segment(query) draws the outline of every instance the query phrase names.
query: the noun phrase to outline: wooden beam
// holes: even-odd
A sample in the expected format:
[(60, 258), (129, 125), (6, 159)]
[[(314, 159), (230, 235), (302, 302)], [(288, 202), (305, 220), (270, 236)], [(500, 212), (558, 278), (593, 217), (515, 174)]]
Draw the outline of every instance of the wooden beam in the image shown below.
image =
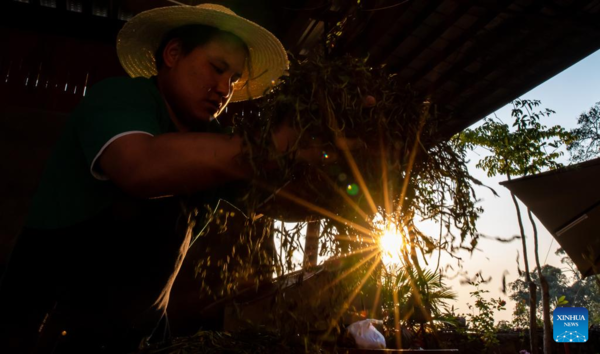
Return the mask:
[(412, 51), (410, 54), (400, 59), (400, 61), (394, 63), (390, 63), (390, 59), (394, 56), (392, 50), (383, 62), (388, 64), (391, 72), (395, 72), (409, 64), (421, 54), (426, 49), (432, 45), (436, 40), (468, 11), (472, 7), (472, 3), (464, 1), (460, 3), (451, 14), (446, 17), (443, 23), (429, 33), (426, 38), (422, 39), (416, 47)]
[[(490, 74), (495, 71), (506, 72), (510, 75), (517, 75), (518, 68), (522, 67), (515, 64), (522, 62), (525, 58), (535, 60), (527, 56), (526, 52), (531, 50), (531, 46), (539, 42), (539, 33), (532, 30), (519, 27), (515, 27), (499, 38), (505, 38), (508, 42), (506, 50), (500, 53), (496, 53), (494, 57), (481, 59), (481, 67), (476, 71), (472, 73), (468, 72), (463, 69), (458, 70), (454, 73), (449, 74), (445, 78), (453, 77), (452, 81), (457, 84), (462, 89), (452, 91), (449, 95), (441, 96), (440, 92), (436, 90), (432, 93), (432, 100), (439, 104), (451, 103), (477, 83), (483, 81)], [(436, 88), (441, 88), (446, 81), (442, 80), (437, 80), (435, 84)], [(525, 27), (529, 27), (531, 22), (525, 21), (519, 23)], [(499, 80), (506, 80), (506, 76), (501, 76)], [(497, 46), (502, 39), (499, 39), (495, 43)], [(528, 31), (527, 33), (523, 34), (524, 31)]]
[[(354, 6), (349, 11), (348, 16), (352, 27), (347, 27), (342, 38), (344, 42), (343, 50), (356, 57), (363, 57), (366, 53), (364, 43), (369, 43), (368, 37), (369, 33), (379, 33), (383, 27), (383, 23), (388, 23), (400, 17), (398, 13), (402, 7), (395, 8), (390, 11), (385, 12), (373, 11), (360, 11), (361, 6)], [(385, 0), (374, 0), (368, 4), (373, 4), (372, 6), (377, 8), (381, 7)]]
[(308, 269), (317, 265), (318, 257), (319, 240), (321, 228), (320, 220), (314, 220), (307, 223), (307, 228), (304, 251), (304, 255), (303, 268)]
[(473, 34), (478, 32), (487, 25), (513, 2), (512, 0), (503, 0), (497, 7), (487, 12), (485, 16), (480, 16), (469, 30), (465, 31), (448, 45), (445, 50), (441, 51), (438, 55), (434, 56), (431, 61), (407, 79), (410, 84), (416, 82), (425, 76), (440, 63), (446, 60), (451, 55), (457, 51), (460, 47), (464, 45), (467, 40), (473, 36)]
[(13, 28), (57, 35), (99, 42), (109, 43), (114, 45), (116, 41), (116, 36), (118, 32), (123, 25), (125, 21), (103, 17), (95, 16), (90, 13), (77, 13), (66, 10), (63, 6), (65, 2), (57, 1), (57, 8), (51, 8), (40, 6), (33, 6), (28, 4), (11, 1), (5, 1), (0, 3), (0, 26), (6, 28)]
[[(452, 68), (443, 73), (428, 89), (427, 95), (434, 95), (436, 90), (450, 80), (455, 78), (459, 74), (464, 72), (465, 68), (470, 65), (479, 58), (483, 56), (503, 38), (509, 38), (514, 36), (518, 36), (522, 28), (526, 28), (527, 24), (522, 22), (521, 16), (515, 16), (504, 21), (499, 26), (477, 38), (475, 44), (468, 48), (460, 59), (452, 65)], [(544, 1), (538, 0), (527, 8), (529, 10), (535, 8), (539, 10), (543, 5)], [(473, 38), (475, 32), (470, 31), (470, 38)]]
[[(432, 98), (439, 104), (450, 103), (455, 103), (466, 90), (477, 82), (482, 80), (493, 72), (498, 71), (507, 75), (500, 75), (493, 81), (488, 83), (487, 87), (500, 87), (506, 82), (506, 78), (510, 75), (514, 76), (527, 67), (528, 63), (539, 62), (545, 60), (542, 51), (548, 53), (539, 47), (539, 36), (546, 36), (555, 39), (553, 47), (556, 47), (557, 41), (563, 40), (563, 43), (569, 43), (570, 33), (564, 33), (564, 28), (577, 28), (573, 23), (577, 21), (573, 18), (581, 9), (575, 5), (568, 8), (560, 8), (560, 19), (553, 18), (553, 22), (547, 23), (550, 19), (535, 12), (525, 13), (519, 22), (528, 26), (532, 24), (535, 31), (531, 31), (509, 45), (507, 50), (503, 53), (497, 54), (494, 59), (485, 61), (480, 69), (473, 73), (464, 72), (455, 80), (464, 90), (450, 92), (452, 94), (442, 97), (436, 95)], [(579, 31), (583, 33), (589, 33), (590, 29), (586, 28)], [(470, 96), (464, 100), (473, 102)]]
[(440, 4), (438, 1), (430, 0), (423, 8), (419, 10), (416, 16), (412, 17), (408, 25), (401, 25), (397, 22), (393, 25), (391, 29), (384, 33), (383, 31), (376, 34), (383, 38), (386, 35), (391, 35), (394, 39), (386, 44), (380, 45), (380, 49), (369, 58), (370, 62), (374, 64), (378, 64), (383, 63), (383, 59), (386, 54), (391, 52), (396, 48), (416, 29), (423, 23)]
[(66, 11), (66, 0), (56, 0), (56, 8), (57, 10)]
[(81, 2), (82, 6), (82, 13), (86, 15), (93, 15), (93, 1), (83, 1)]

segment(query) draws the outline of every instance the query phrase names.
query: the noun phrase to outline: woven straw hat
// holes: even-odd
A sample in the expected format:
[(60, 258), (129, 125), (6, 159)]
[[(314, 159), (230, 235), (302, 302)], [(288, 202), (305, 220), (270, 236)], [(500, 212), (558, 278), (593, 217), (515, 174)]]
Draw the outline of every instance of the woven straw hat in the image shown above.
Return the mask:
[(172, 29), (186, 25), (197, 24), (211, 26), (235, 35), (245, 42), (250, 52), (250, 66), (253, 77), (249, 79), (246, 71), (235, 86), (231, 102), (241, 101), (259, 97), (263, 95), (265, 91), (277, 83), (288, 67), (288, 59), (284, 47), (272, 33), (255, 23), (239, 16), (229, 9), (223, 6), (214, 4), (201, 4), (197, 6), (172, 6), (152, 9), (141, 13), (129, 20), (120, 31), (117, 38), (117, 53), (121, 64), (127, 73), (132, 77), (150, 77), (157, 74), (154, 55), (163, 37)]

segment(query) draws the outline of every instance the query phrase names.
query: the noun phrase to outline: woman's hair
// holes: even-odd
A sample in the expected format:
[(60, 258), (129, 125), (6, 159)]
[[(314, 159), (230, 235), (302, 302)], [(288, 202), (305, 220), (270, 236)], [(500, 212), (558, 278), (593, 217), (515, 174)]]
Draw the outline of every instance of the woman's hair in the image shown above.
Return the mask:
[(162, 39), (160, 44), (155, 53), (156, 69), (160, 70), (164, 63), (163, 58), (163, 52), (166, 46), (171, 40), (176, 38), (181, 41), (182, 48), (184, 55), (187, 55), (197, 47), (205, 45), (207, 43), (219, 34), (226, 33), (239, 41), (239, 44), (245, 48), (247, 54), (249, 54), (248, 48), (245, 42), (238, 37), (230, 33), (211, 26), (195, 24), (178, 27), (169, 31)]

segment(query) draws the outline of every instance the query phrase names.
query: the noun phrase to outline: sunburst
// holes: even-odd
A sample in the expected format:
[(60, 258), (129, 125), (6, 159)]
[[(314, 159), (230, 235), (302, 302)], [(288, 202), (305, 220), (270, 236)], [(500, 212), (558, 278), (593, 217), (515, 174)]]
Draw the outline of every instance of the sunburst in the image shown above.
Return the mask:
[[(378, 212), (372, 197), (366, 186), (365, 181), (349, 149), (342, 144), (341, 149), (350, 167), (355, 178), (364, 192), (367, 203), (375, 217), (371, 221), (371, 229), (364, 227), (342, 217), (331, 211), (325, 209), (285, 191), (280, 191), (281, 196), (312, 211), (325, 217), (335, 220), (351, 227), (359, 234), (366, 236), (367, 246), (359, 253), (364, 253), (364, 257), (356, 264), (340, 274), (326, 287), (320, 291), (326, 291), (370, 261), (374, 260), (369, 268), (358, 284), (345, 300), (341, 309), (332, 319), (324, 337), (328, 336), (337, 325), (340, 319), (348, 309), (369, 278), (381, 263), (398, 267), (402, 266), (402, 250), (404, 243), (401, 225), (396, 219), (395, 212), (401, 209), (401, 205), (395, 205), (390, 197), (390, 189), (388, 176), (386, 151), (381, 143), (382, 186), (384, 193), (384, 210)], [(369, 213), (362, 210), (359, 205), (349, 198), (343, 190), (339, 188), (332, 189), (343, 198), (343, 200), (363, 217)], [(400, 327), (400, 315), (398, 306), (394, 306), (394, 322), (396, 346), (401, 348)], [(414, 161), (414, 152), (410, 157), (405, 179), (409, 178)], [(378, 288), (372, 310), (372, 314), (376, 313), (379, 303), (380, 288)], [(407, 180), (402, 187), (401, 195), (405, 196)], [(394, 291), (393, 296), (394, 303), (398, 303), (398, 294)], [(326, 174), (321, 175), (334, 188), (335, 184), (328, 180)], [(371, 245), (368, 240), (373, 240)], [(415, 144), (419, 144), (417, 138)]]
[(402, 236), (398, 230), (392, 225), (385, 229), (382, 235), (379, 240), (379, 247), (381, 251), (383, 264), (387, 266), (390, 265), (401, 265), (401, 250), (404, 244)]
[[(328, 210), (285, 190), (279, 190), (278, 195), (311, 211), (326, 218), (336, 221), (353, 229), (356, 234), (366, 244), (365, 248), (357, 252), (363, 254), (360, 260), (351, 267), (342, 272), (324, 288), (320, 292), (326, 292), (354, 272), (365, 266), (368, 262), (372, 262), (356, 286), (345, 300), (340, 311), (333, 316), (326, 332), (325, 337), (329, 335), (333, 329), (337, 327), (340, 319), (348, 309), (367, 281), (383, 262), (384, 266), (394, 265), (396, 270), (410, 265), (404, 263), (409, 261), (406, 257), (406, 243), (402, 220), (398, 216), (402, 210), (417, 151), (420, 143), (420, 135), (422, 131), (429, 106), (427, 101), (421, 115), (416, 137), (409, 155), (402, 186), (394, 186), (389, 184), (388, 158), (383, 139), (383, 132), (379, 130), (380, 150), (380, 163), (382, 175), (381, 185), (383, 193), (382, 207), (377, 205), (358, 166), (350, 148), (343, 137), (336, 142), (364, 196), (368, 210), (363, 210), (355, 201), (348, 197), (347, 192), (337, 186), (326, 173), (320, 173), (322, 180), (326, 181), (335, 193), (339, 194), (347, 205), (355, 210), (359, 216), (366, 220), (370, 214), (375, 216), (367, 227), (342, 217), (334, 211)], [(398, 305), (394, 306), (394, 325), (396, 337), (396, 346), (401, 349), (400, 326), (401, 317)], [(371, 315), (376, 314), (379, 306), (380, 290), (380, 285), (376, 293)], [(394, 304), (399, 304), (398, 293), (394, 290), (393, 299)], [(394, 194), (393, 190), (399, 187), (399, 198), (393, 199)], [(420, 295), (416, 294), (417, 302), (420, 303)], [(337, 120), (332, 119), (334, 126)]]

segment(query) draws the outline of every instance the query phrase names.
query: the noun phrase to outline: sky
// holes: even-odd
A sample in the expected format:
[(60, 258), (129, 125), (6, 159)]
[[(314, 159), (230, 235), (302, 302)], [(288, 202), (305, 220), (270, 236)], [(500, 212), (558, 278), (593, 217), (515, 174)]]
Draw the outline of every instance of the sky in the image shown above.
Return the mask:
[[(520, 98), (541, 100), (541, 107), (553, 109), (557, 114), (542, 119), (541, 123), (547, 126), (560, 125), (568, 129), (576, 127), (579, 115), (589, 110), (595, 103), (600, 101), (600, 50), (579, 62), (525, 94)], [(519, 234), (516, 212), (508, 190), (497, 183), (506, 180), (502, 177), (488, 178), (485, 173), (474, 166), (485, 153), (482, 149), (469, 154), (469, 171), (473, 176), (494, 189), (501, 197), (495, 197), (487, 189), (480, 187), (476, 188), (477, 196), (482, 200), (480, 204), (485, 210), (477, 224), (478, 231), (484, 234), (506, 238)], [(482, 287), (490, 292), (486, 296), (509, 300), (507, 295), (500, 292), (503, 273), (507, 271), (507, 284), (517, 279), (518, 275), (516, 259), (518, 250), (520, 257), (520, 265), (523, 270), (521, 240), (506, 244), (490, 240), (481, 240), (477, 251), (471, 256), (467, 253), (463, 254), (466, 270), (470, 276), (481, 270), (484, 277), (492, 277), (491, 282)], [(559, 257), (554, 254), (559, 246), (542, 224), (538, 222), (540, 258), (541, 263), (563, 268)], [(447, 281), (458, 294), (458, 301), (454, 304), (458, 313), (468, 312), (467, 303), (474, 303), (468, 293), (474, 289), (468, 286), (460, 286), (458, 278)], [(527, 237), (530, 268), (534, 268), (532, 229), (526, 214), (523, 214), (525, 222), (525, 230)], [(496, 320), (512, 320), (513, 302), (509, 301), (506, 310), (495, 316)], [(512, 122), (510, 115), (511, 105), (507, 105), (495, 113), (505, 123)], [(560, 161), (567, 164), (568, 154)], [(469, 128), (479, 126), (480, 121)]]

